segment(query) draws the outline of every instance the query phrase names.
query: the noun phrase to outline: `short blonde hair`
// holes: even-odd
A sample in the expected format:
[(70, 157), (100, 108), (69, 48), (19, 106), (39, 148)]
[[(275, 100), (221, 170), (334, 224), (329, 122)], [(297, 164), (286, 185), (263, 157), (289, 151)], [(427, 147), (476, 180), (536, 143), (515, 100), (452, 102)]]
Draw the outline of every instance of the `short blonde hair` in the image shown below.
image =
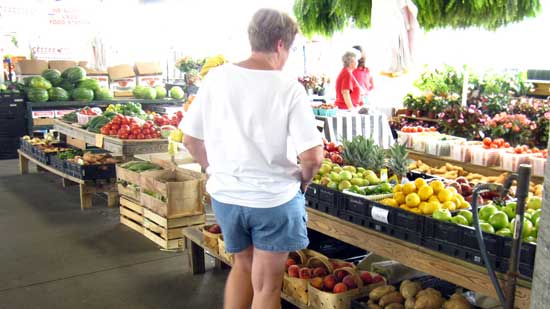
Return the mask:
[(349, 67), (351, 64), (353, 60), (357, 60), (357, 56), (355, 52), (349, 51), (346, 51), (342, 57), (342, 60), (344, 67)]
[(249, 40), (253, 51), (262, 52), (272, 52), (276, 51), (276, 47), (279, 40), (281, 40), (286, 48), (289, 49), (293, 43), (298, 30), (298, 25), (288, 14), (272, 9), (259, 9), (254, 15), (249, 25), (248, 30)]

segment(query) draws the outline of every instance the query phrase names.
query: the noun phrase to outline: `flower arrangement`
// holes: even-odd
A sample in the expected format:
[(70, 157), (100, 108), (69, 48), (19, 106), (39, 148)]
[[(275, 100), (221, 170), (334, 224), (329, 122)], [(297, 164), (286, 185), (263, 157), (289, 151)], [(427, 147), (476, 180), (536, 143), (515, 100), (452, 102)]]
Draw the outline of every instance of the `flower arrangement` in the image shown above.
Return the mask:
[(201, 69), (205, 62), (205, 59), (194, 59), (190, 56), (186, 56), (181, 58), (176, 61), (176, 67), (181, 71), (185, 73), (192, 72), (190, 71), (195, 71), (200, 72)]
[(474, 105), (470, 105), (468, 108), (461, 105), (453, 105), (437, 115), (441, 119), (440, 126), (442, 132), (447, 134), (466, 138), (471, 140), (474, 139), (480, 139), (481, 135), (485, 128), (487, 120), (487, 116), (483, 114), (481, 110)]
[(534, 144), (543, 148), (546, 148), (548, 144), (550, 120), (550, 100), (534, 98), (521, 97), (519, 98), (513, 98), (510, 102), (508, 107), (509, 113), (520, 114), (524, 114), (536, 124), (536, 128), (532, 132), (532, 139)]
[(531, 140), (531, 132), (537, 128), (537, 124), (529, 119), (525, 114), (509, 114), (506, 112), (502, 112), (487, 120), (487, 133), (494, 137), (499, 137), (509, 141), (512, 146), (523, 144), (533, 144)]
[(298, 80), (304, 87), (308, 93), (311, 90), (312, 93), (318, 95), (324, 95), (326, 87), (330, 82), (330, 79), (325, 75), (318, 75), (320, 76), (312, 75), (304, 75), (306, 76), (299, 77)]

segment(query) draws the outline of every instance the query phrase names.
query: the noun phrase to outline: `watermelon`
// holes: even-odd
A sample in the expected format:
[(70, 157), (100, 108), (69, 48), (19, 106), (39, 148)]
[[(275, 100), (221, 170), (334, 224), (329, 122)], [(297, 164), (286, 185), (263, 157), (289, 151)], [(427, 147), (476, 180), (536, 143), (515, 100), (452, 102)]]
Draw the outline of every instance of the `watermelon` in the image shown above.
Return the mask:
[(181, 87), (177, 86), (175, 86), (170, 89), (170, 97), (174, 99), (179, 100), (183, 99), (184, 95), (184, 92)]
[(64, 89), (69, 92), (73, 92), (71, 91), (75, 88), (74, 83), (71, 82), (67, 80), (63, 80), (58, 86)]
[(156, 97), (156, 91), (155, 89), (150, 87), (146, 87), (143, 93), (143, 99), (149, 99), (154, 100)]
[(94, 95), (94, 99), (97, 100), (112, 100), (113, 98), (113, 93), (110, 89), (106, 88), (101, 88), (97, 90), (95, 90)]
[(86, 72), (82, 67), (76, 66), (77, 67), (72, 67), (67, 69), (62, 73), (61, 77), (74, 83), (84, 79), (86, 76)]
[(50, 89), (49, 89), (48, 93), (50, 102), (51, 101), (68, 101), (69, 99), (69, 93), (64, 89), (60, 87), (54, 87)]
[(28, 87), (30, 86), (31, 81), (33, 77), (36, 77), (34, 76), (27, 76), (29, 77), (24, 77), (22, 80), (24, 85)]
[(156, 98), (159, 99), (164, 99), (166, 97), (167, 93), (166, 88), (163, 86), (159, 86), (155, 87), (156, 94)]
[(48, 95), (48, 91), (44, 89), (40, 88), (29, 88), (27, 92), (27, 97), (29, 101), (34, 102), (44, 102), (48, 101), (49, 96)]
[(92, 101), (94, 98), (94, 93), (92, 90), (85, 88), (75, 88), (71, 93), (71, 97), (75, 100), (77, 101), (88, 102)]
[(98, 80), (86, 78), (86, 79), (81, 80), (78, 85), (79, 88), (86, 88), (94, 91), (99, 89), (100, 87)]
[(137, 99), (143, 99), (145, 95), (146, 90), (147, 92), (147, 87), (140, 85), (139, 85), (135, 87), (133, 91), (133, 96)]
[(61, 78), (61, 72), (55, 69), (46, 69), (48, 70), (44, 70), (41, 75), (43, 77), (52, 83), (53, 83)]
[(52, 86), (50, 82), (41, 76), (34, 76), (30, 81), (30, 87), (35, 88), (39, 88), (47, 90), (51, 88)]

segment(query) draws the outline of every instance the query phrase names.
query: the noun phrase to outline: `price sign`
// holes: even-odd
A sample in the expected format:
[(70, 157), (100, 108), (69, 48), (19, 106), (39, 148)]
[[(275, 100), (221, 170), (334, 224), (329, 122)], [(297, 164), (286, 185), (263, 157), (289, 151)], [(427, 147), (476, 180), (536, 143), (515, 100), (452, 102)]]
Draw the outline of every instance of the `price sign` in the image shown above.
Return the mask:
[(95, 146), (101, 148), (103, 148), (104, 136), (103, 134), (96, 134), (95, 139)]
[(388, 218), (389, 210), (377, 207), (373, 207), (371, 211), (372, 218), (377, 221), (387, 224), (389, 223), (388, 220)]

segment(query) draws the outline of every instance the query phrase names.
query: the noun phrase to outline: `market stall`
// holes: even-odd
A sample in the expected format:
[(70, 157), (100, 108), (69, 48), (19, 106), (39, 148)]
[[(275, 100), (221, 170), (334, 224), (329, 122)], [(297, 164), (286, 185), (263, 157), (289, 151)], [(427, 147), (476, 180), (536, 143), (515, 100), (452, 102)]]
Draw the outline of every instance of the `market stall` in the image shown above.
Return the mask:
[(345, 113), (329, 117), (319, 116), (315, 117), (319, 120), (323, 121), (323, 133), (327, 141), (338, 142), (342, 139), (346, 140), (350, 140), (355, 136), (363, 136), (372, 137), (377, 143), (379, 145), (385, 148), (389, 148), (393, 144), (394, 140), (391, 131), (387, 117), (383, 114), (364, 115), (358, 114)]

